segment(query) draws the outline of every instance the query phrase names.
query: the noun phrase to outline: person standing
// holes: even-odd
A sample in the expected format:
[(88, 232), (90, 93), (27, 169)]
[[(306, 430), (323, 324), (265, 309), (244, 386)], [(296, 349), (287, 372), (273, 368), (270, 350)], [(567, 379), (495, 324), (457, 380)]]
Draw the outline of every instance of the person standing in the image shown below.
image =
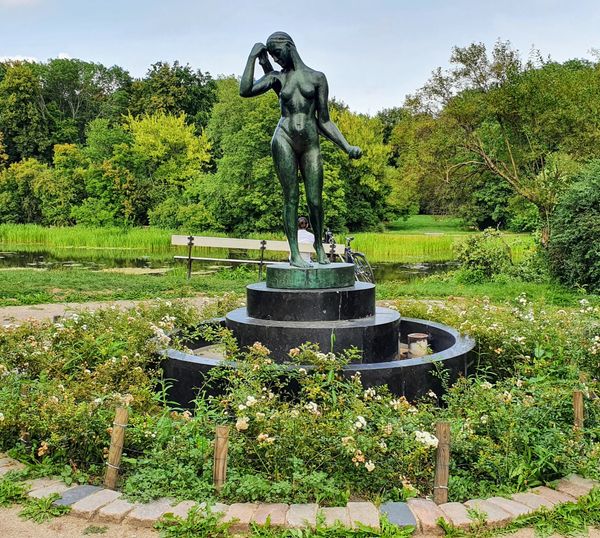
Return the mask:
[[(298, 218), (298, 227), (297, 236), (298, 244), (305, 244), (314, 245), (315, 241), (315, 235), (308, 230), (309, 226), (309, 222), (307, 218), (302, 216)], [(311, 261), (311, 254), (308, 252), (300, 252), (302, 259), (310, 263)]]

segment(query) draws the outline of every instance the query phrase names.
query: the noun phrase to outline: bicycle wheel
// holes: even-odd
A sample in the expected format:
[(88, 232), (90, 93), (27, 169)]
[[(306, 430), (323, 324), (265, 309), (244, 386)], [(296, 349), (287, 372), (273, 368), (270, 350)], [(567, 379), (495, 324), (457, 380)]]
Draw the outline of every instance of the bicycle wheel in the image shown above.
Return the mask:
[(374, 275), (371, 267), (369, 263), (364, 254), (357, 252), (353, 252), (352, 255), (354, 264), (355, 276), (357, 281), (372, 283), (375, 283)]

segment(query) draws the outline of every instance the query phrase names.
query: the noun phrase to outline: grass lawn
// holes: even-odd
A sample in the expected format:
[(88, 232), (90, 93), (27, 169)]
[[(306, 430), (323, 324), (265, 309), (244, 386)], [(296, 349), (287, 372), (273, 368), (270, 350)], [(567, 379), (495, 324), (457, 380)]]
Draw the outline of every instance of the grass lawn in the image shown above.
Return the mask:
[(473, 233), (477, 231), (472, 228), (467, 226), (461, 218), (441, 215), (411, 215), (406, 220), (402, 219), (385, 224), (388, 231), (405, 234), (416, 233), (414, 234), (433, 233), (458, 234)]
[(257, 280), (257, 273), (248, 271), (234, 271), (222, 272), (212, 275), (194, 276), (190, 281), (186, 280), (184, 268), (177, 268), (165, 275), (127, 275), (115, 273), (91, 271), (73, 268), (54, 270), (14, 270), (0, 271), (0, 306), (40, 304), (42, 303), (102, 301), (127, 299), (132, 300), (142, 299), (187, 297), (202, 294), (212, 295), (230, 292), (243, 293), (246, 284)]
[[(12, 270), (0, 271), (0, 306), (64, 302), (106, 301), (124, 299), (135, 300), (140, 299), (189, 297), (200, 294), (213, 295), (231, 292), (244, 296), (246, 284), (258, 281), (258, 271), (254, 268), (227, 269), (210, 275), (197, 275), (186, 281), (184, 267), (179, 267), (164, 275), (130, 275), (73, 268), (46, 270)], [(524, 291), (530, 299), (540, 303), (561, 306), (574, 306), (584, 297), (598, 304), (598, 296), (586, 296), (558, 285), (549, 283), (497, 282), (469, 285), (452, 282), (443, 282), (433, 278), (406, 283), (397, 281), (384, 282), (377, 285), (377, 298), (382, 300), (407, 297), (441, 299), (449, 297), (477, 297), (486, 296), (495, 302), (514, 299)]]

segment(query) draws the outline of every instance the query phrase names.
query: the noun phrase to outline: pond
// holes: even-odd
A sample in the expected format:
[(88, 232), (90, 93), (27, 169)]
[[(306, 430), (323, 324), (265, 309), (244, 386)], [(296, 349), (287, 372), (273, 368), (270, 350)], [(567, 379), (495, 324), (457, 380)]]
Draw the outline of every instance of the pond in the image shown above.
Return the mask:
[[(36, 250), (27, 251), (13, 250), (0, 251), (0, 268), (34, 268), (41, 269), (76, 268), (93, 270), (122, 269), (126, 268), (142, 270), (147, 269), (147, 274), (163, 274), (176, 265), (183, 266), (181, 262), (175, 263), (172, 256), (154, 256), (150, 257), (137, 255), (133, 252), (124, 252), (112, 253), (104, 249), (66, 249), (58, 251)], [(385, 263), (373, 264), (376, 282), (398, 280), (407, 282), (433, 274), (448, 271), (456, 265), (450, 261), (449, 263), (417, 263), (413, 264)], [(224, 259), (223, 262), (194, 262), (194, 272), (208, 272), (226, 269), (239, 264)]]

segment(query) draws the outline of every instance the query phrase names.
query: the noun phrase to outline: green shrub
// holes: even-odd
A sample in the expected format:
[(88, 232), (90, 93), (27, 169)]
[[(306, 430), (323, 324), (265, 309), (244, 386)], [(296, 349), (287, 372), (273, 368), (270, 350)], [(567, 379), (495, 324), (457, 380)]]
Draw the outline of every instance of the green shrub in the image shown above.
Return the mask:
[(504, 241), (500, 232), (492, 229), (487, 229), (480, 234), (470, 236), (456, 246), (456, 257), (461, 266), (458, 276), (460, 281), (468, 283), (477, 283), (487, 281), (507, 270), (511, 263), (511, 253), (510, 248)]
[(596, 160), (587, 165), (580, 173), (561, 199), (554, 213), (548, 247), (552, 270), (555, 276), (561, 281), (572, 286), (580, 286), (592, 291), (600, 291), (600, 160)]

